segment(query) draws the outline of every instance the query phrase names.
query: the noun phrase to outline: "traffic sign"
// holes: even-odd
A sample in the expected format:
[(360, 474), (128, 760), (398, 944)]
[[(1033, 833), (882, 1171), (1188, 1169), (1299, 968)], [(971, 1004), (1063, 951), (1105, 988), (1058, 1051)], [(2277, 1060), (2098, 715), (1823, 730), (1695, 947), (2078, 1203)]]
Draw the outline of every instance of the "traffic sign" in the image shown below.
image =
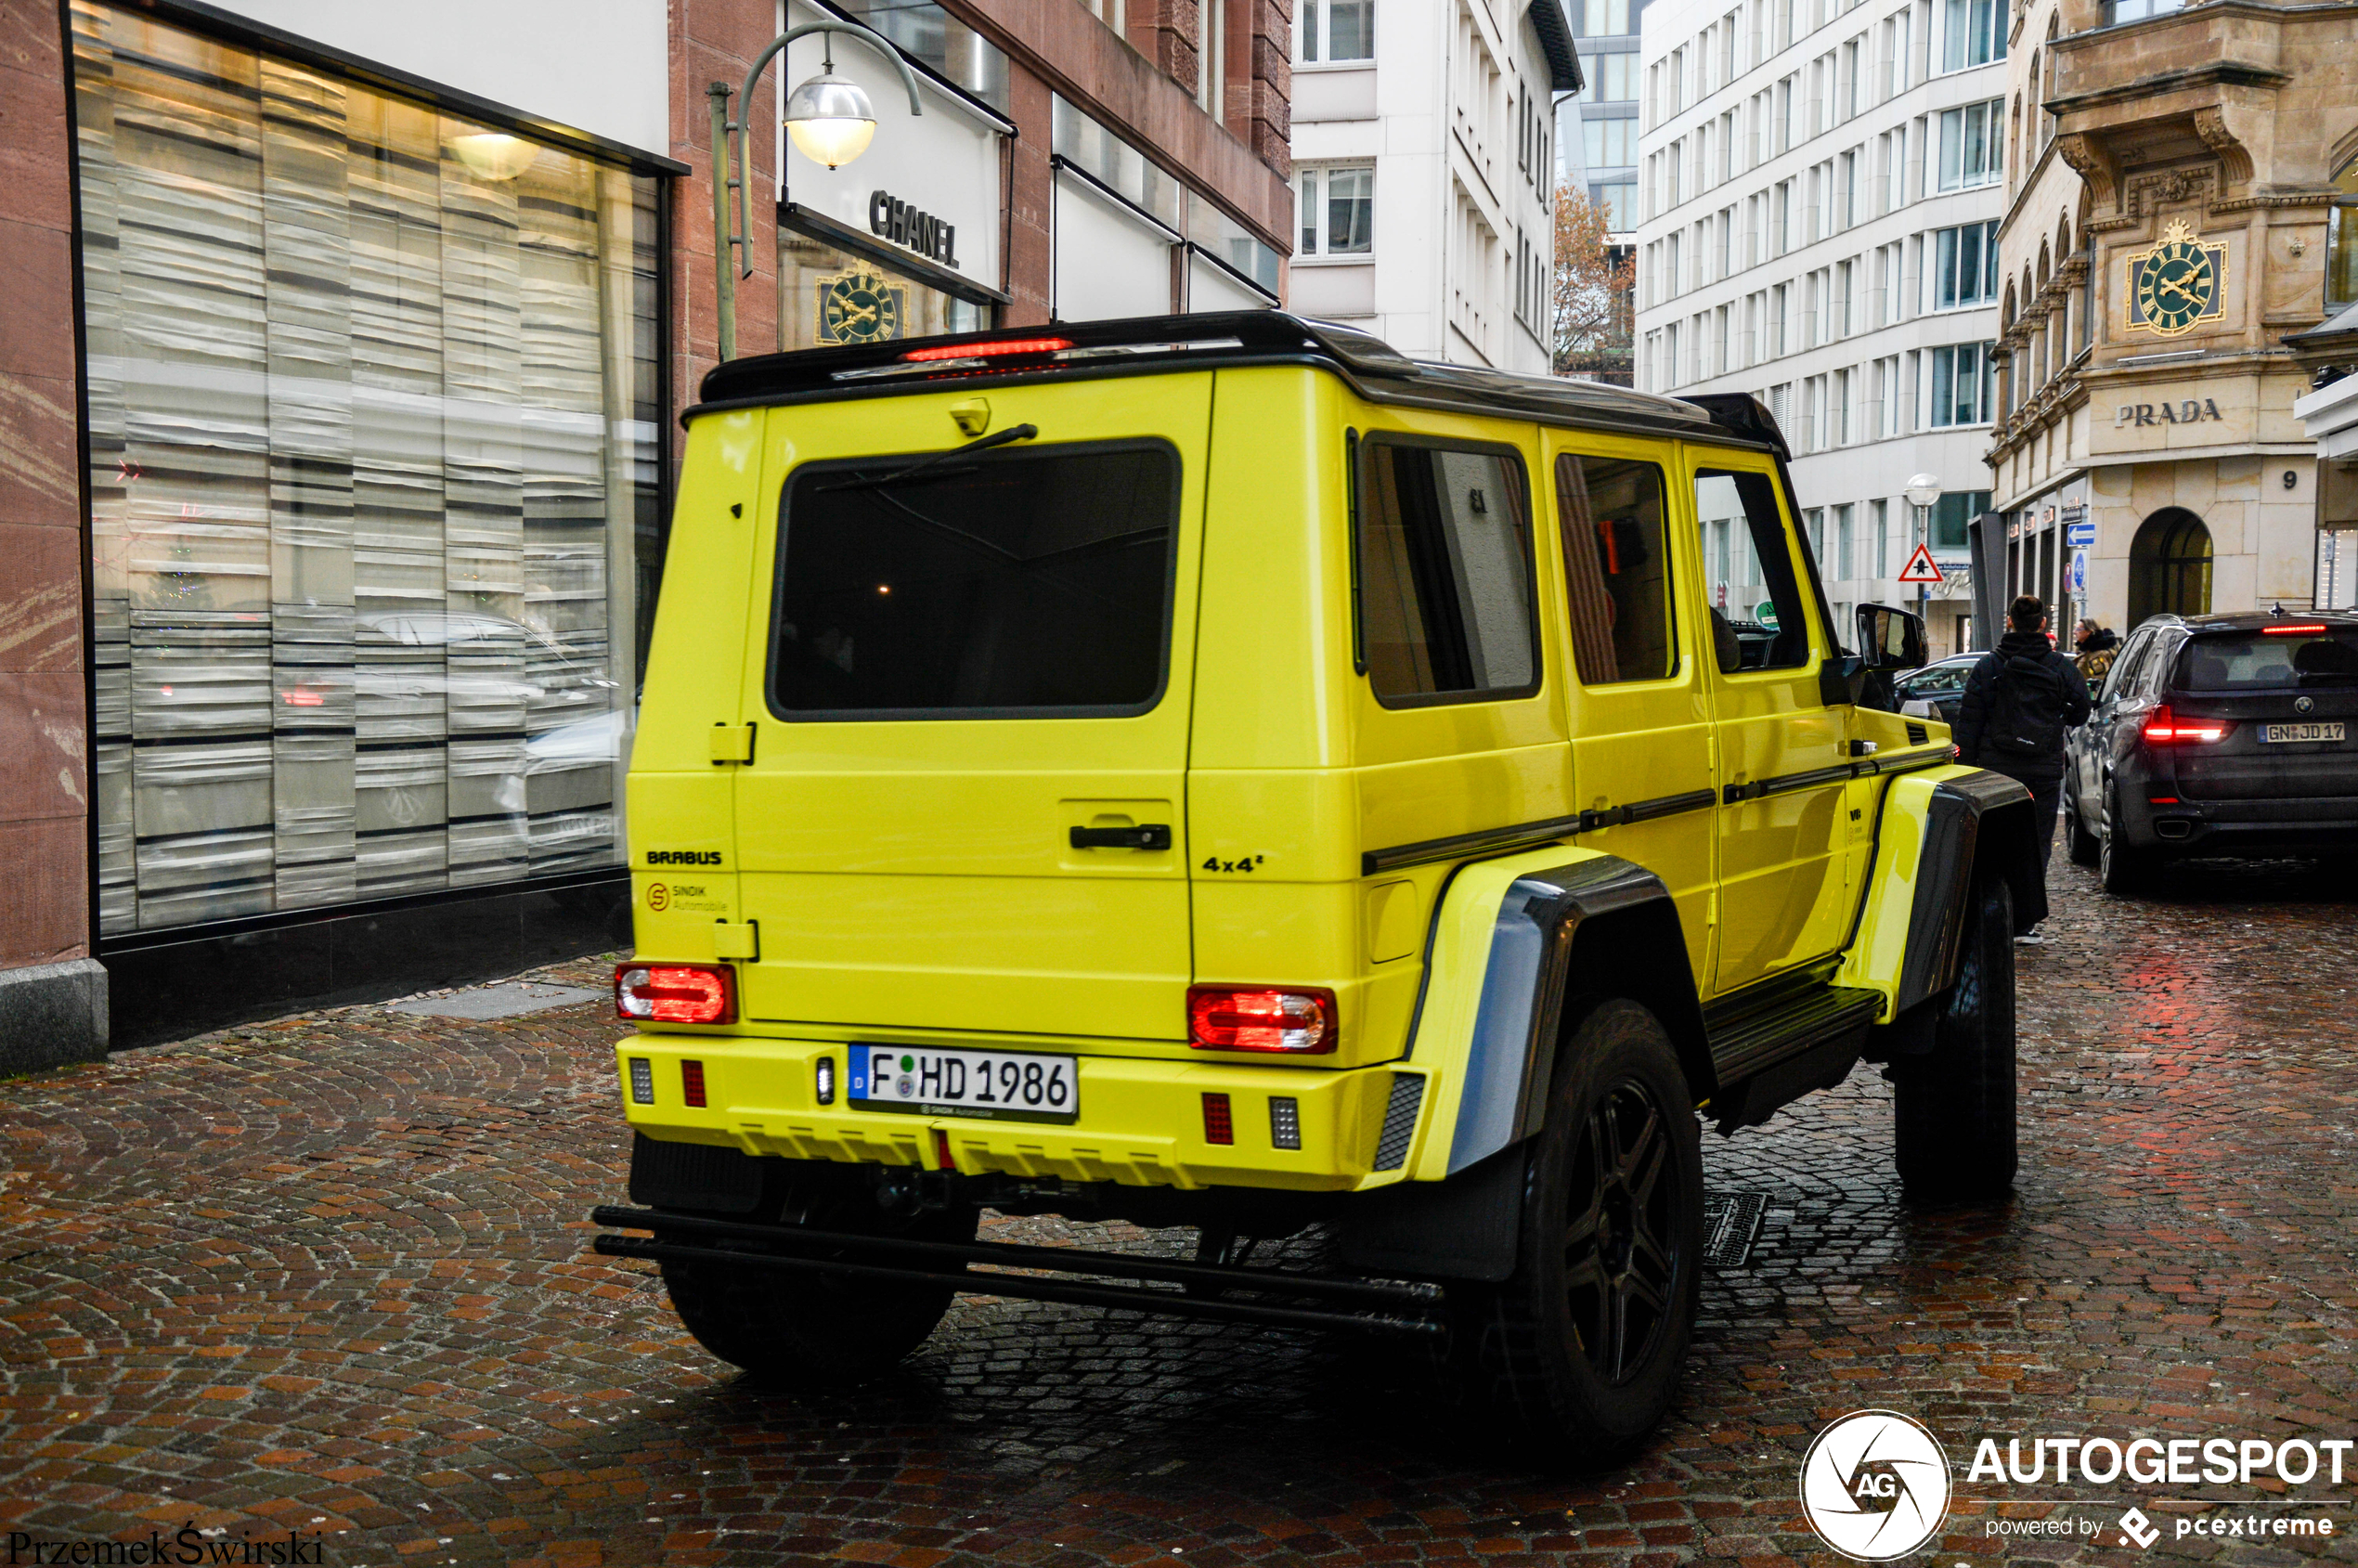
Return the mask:
[(1919, 544), (1897, 580), (1903, 583), (1933, 585), (1943, 581), (1943, 576), (1925, 545)]
[(2087, 587), (2088, 563), (2087, 551), (2083, 549), (2075, 551), (2070, 561), (2067, 581), (2068, 590), (2076, 596), (2084, 595)]
[(2084, 548), (2092, 546), (2095, 541), (2095, 525), (2092, 521), (2066, 523), (2065, 529), (2065, 544), (2071, 548)]
[(1756, 623), (1769, 630), (1779, 629), (1779, 621), (1774, 602), (1761, 602), (1756, 606), (1754, 616)]

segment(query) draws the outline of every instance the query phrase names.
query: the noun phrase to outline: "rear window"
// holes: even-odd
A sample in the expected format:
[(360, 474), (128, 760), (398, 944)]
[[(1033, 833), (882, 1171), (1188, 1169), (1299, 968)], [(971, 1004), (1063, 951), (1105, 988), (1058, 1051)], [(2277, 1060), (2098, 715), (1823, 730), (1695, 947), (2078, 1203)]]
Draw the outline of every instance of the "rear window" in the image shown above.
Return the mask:
[(1388, 707), (1500, 699), (1534, 693), (1539, 685), (1532, 544), (1521, 460), (1510, 453), (1385, 436), (1362, 443), (1354, 545), (1358, 593), (1358, 656), (1376, 695)]
[(2190, 641), (2180, 656), (2172, 684), (2180, 689), (2210, 692), (2306, 688), (2358, 685), (2358, 630), (2336, 628), (2312, 632), (2270, 633), (2260, 631), (2201, 635)]
[(1166, 680), (1180, 473), (1176, 451), (1160, 443), (1049, 447), (935, 460), (900, 458), (808, 466), (790, 478), (784, 496), (771, 680), (771, 706), (783, 716), (821, 719), (1121, 716), (1147, 711), (1160, 698)]

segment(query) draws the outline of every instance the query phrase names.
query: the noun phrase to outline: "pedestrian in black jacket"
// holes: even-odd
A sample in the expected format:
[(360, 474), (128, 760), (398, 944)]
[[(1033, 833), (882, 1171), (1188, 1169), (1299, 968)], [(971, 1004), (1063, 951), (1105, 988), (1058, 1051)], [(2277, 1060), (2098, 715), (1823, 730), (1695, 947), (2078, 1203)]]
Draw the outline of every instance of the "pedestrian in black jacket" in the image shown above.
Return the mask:
[[(2047, 611), (2039, 597), (2024, 594), (2008, 606), (2009, 632), (1972, 667), (1962, 697), (1954, 735), (1961, 761), (2005, 774), (2025, 784), (2031, 793), (2043, 868), (2051, 855), (2065, 768), (2065, 731), (2086, 720), (2091, 709), (2086, 679), (2072, 660), (2056, 652), (2045, 630)], [(2044, 940), (2035, 925), (2017, 935), (2016, 941), (2032, 945)]]

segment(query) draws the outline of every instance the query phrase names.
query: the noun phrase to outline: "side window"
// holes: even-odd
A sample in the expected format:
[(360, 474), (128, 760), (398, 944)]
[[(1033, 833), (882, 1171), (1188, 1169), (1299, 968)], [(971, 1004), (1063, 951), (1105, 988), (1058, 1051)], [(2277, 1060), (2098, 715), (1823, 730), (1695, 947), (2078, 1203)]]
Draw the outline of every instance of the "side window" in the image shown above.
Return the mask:
[(1376, 696), (1389, 707), (1527, 696), (1539, 685), (1532, 550), (1522, 463), (1511, 452), (1418, 443), (1378, 436), (1361, 443), (1362, 472), (1354, 540), (1360, 656)]
[(2127, 689), (2152, 641), (2152, 633), (2134, 634), (2108, 669), (2099, 700), (2111, 700)]
[(1591, 685), (1668, 678), (1677, 667), (1662, 472), (1652, 463), (1566, 454), (1559, 457), (1555, 471), (1565, 558), (1573, 650), (1580, 681)]
[[(1772, 479), (1768, 474), (1700, 468), (1695, 475), (1697, 516), (1706, 524), (1722, 519), (1741, 519), (1751, 544), (1752, 569), (1756, 578), (1736, 603), (1752, 605), (1751, 589), (1764, 592), (1769, 615), (1730, 622), (1719, 610), (1713, 610), (1715, 640), (1720, 650), (1720, 667), (1726, 673), (1805, 667), (1811, 659), (1805, 599)], [(1729, 633), (1736, 646), (1731, 663)]]
[(2176, 654), (2183, 643), (2183, 639), (2157, 632), (2136, 674), (2135, 695), (2141, 699), (2157, 695), (2167, 681), (2170, 670), (2176, 661)]

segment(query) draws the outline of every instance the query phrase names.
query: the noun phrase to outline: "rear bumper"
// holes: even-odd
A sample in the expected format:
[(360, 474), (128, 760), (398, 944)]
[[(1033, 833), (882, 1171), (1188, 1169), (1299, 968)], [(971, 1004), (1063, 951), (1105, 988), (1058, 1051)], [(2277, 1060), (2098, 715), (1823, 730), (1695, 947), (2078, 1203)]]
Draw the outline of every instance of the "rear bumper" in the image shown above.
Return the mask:
[(2143, 824), (2132, 824), (2131, 842), (2184, 855), (2296, 854), (2358, 849), (2358, 797), (2297, 797), (2270, 800), (2187, 800), (2175, 804), (2146, 804)]
[[(631, 1127), (655, 1140), (734, 1147), (746, 1154), (939, 1169), (943, 1138), (953, 1168), (963, 1173), (1174, 1187), (1237, 1186), (1304, 1191), (1349, 1191), (1397, 1182), (1415, 1160), (1381, 1173), (1372, 1169), (1396, 1069), (1390, 1066), (1343, 1070), (1076, 1056), (1080, 1120), (1069, 1124), (857, 1109), (814, 1103), (816, 1069), (823, 1056), (833, 1059), (836, 1084), (847, 1082), (843, 1041), (666, 1034), (632, 1036), (617, 1043), (615, 1065), (620, 1097)], [(1233, 1144), (1206, 1141), (1203, 1095), (1228, 1095)], [(1277, 1147), (1270, 1101), (1291, 1097), (1301, 1148)], [(635, 1103), (629, 1088), (632, 1058), (649, 1061), (655, 1103)], [(681, 1063), (701, 1063), (707, 1105), (684, 1104)], [(1430, 1121), (1434, 1095), (1422, 1095), (1419, 1109)]]

